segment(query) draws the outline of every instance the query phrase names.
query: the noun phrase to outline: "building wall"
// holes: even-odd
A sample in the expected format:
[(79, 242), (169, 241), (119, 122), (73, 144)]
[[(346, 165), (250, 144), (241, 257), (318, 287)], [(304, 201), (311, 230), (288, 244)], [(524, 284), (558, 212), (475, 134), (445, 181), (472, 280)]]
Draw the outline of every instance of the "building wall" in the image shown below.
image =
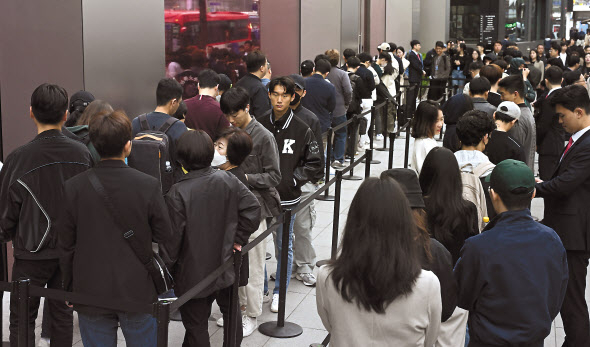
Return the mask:
[(386, 6), (385, 10), (386, 16), (386, 41), (395, 43), (399, 46), (403, 46), (404, 48), (409, 49), (409, 43), (412, 39), (413, 8), (412, 1), (386, 1)]
[(159, 0), (128, 0), (124, 1), (114, 0), (83, 0), (84, 78), (85, 87), (99, 99), (107, 100), (116, 109), (123, 108), (131, 118), (156, 108), (155, 91), (159, 80), (165, 76), (164, 9), (163, 2)]
[(369, 46), (366, 50), (372, 54), (376, 54), (377, 48), (381, 43), (385, 41), (386, 37), (386, 0), (371, 0), (370, 5), (370, 35)]
[(424, 52), (433, 47), (436, 41), (441, 41), (446, 42), (448, 38), (449, 28), (450, 6), (450, 0), (420, 0), (420, 19), (418, 40), (420, 40)]
[(3, 159), (13, 150), (31, 140), (36, 134), (35, 125), (29, 117), (30, 99), (32, 93), (37, 86), (46, 82), (57, 84), (65, 88), (70, 95), (83, 88), (83, 58), (81, 0), (28, 1), (16, 0), (1, 0), (0, 5), (0, 80), (1, 99)]
[[(341, 32), (341, 22), (340, 18), (341, 10), (341, 0), (324, 0), (320, 1), (314, 0), (301, 0), (301, 39), (301, 53), (300, 62), (308, 59), (313, 60), (316, 55), (324, 52), (329, 49), (336, 49), (342, 52), (340, 44)], [(318, 23), (327, 30), (318, 31)], [(300, 70), (296, 70), (291, 73), (298, 73)], [(304, 39), (306, 38), (314, 38), (312, 39)]]
[[(293, 1), (271, 1), (260, 1), (261, 49), (267, 56), (272, 65), (273, 76), (279, 76), (286, 75), (298, 72), (301, 42), (300, 39), (300, 9), (301, 4), (299, 0)], [(314, 40), (317, 33), (314, 37), (306, 38), (306, 40)], [(316, 25), (323, 25), (319, 21)]]

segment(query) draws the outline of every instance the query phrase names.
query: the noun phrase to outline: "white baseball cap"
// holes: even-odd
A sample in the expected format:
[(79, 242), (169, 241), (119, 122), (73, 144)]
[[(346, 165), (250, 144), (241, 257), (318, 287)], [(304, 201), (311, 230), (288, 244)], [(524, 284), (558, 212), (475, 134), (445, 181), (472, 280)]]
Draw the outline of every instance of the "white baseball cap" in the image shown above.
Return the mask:
[(504, 101), (498, 105), (496, 112), (497, 112), (501, 113), (511, 118), (519, 120), (521, 113), (519, 106), (514, 103), (515, 102), (508, 101)]

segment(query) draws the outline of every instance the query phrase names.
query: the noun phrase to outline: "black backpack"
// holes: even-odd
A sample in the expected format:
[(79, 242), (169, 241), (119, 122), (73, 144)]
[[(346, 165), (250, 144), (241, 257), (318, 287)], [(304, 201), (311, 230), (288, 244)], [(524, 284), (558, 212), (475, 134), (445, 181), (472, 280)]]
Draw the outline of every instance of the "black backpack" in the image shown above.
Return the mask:
[(146, 115), (144, 114), (139, 116), (140, 128), (141, 130), (132, 141), (132, 149), (128, 159), (128, 165), (133, 168), (157, 178), (160, 182), (163, 194), (167, 193), (170, 188), (174, 183), (174, 176), (173, 161), (170, 148), (171, 144), (171, 140), (166, 133), (178, 119), (171, 117), (157, 130), (151, 130)]

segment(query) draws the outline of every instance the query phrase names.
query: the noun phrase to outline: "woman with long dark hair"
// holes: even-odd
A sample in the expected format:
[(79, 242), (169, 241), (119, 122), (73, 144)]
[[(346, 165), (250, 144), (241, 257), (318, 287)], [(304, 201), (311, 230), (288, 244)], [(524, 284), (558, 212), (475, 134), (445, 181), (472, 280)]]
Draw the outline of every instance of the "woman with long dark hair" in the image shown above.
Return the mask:
[[(466, 239), (478, 233), (478, 215), (475, 205), (462, 197), (462, 190), (461, 175), (457, 161), (453, 153), (445, 148), (435, 148), (426, 157), (419, 180), (424, 197), (429, 231), (434, 238), (444, 245), (451, 254), (453, 267), (459, 258), (461, 249)], [(466, 327), (469, 313), (457, 306), (451, 317), (441, 325), (437, 346), (461, 346), (465, 345)]]
[(442, 110), (437, 102), (427, 100), (420, 103), (416, 110), (412, 126), (412, 137), (415, 137), (411, 161), (411, 167), (419, 174), (424, 160), (429, 151), (439, 146), (438, 142), (434, 139), (435, 135), (439, 135), (442, 129), (444, 119)]
[(452, 61), (453, 68), (452, 73), (452, 86), (457, 88), (457, 93), (461, 94), (463, 92), (463, 88), (465, 84), (465, 79), (466, 75), (464, 73), (466, 66), (468, 67), (467, 61), (471, 60), (468, 56), (466, 51), (466, 47), (465, 43), (459, 44), (457, 53), (453, 56)]
[(428, 224), (431, 235), (445, 246), (452, 255), (454, 265), (458, 259), (460, 251), (466, 239), (478, 233), (477, 211), (474, 204), (464, 199), (462, 195), (462, 188), (461, 173), (455, 155), (449, 150), (445, 148), (434, 148), (426, 157), (419, 179), (420, 184), (424, 197), (428, 219)]
[(440, 283), (432, 272), (420, 269), (422, 251), (416, 239), (417, 231), (409, 204), (400, 185), (392, 179), (367, 178), (360, 186), (351, 204), (342, 240), (340, 255), (328, 265), (320, 268), (316, 290), (317, 309), (324, 325), (331, 335), (331, 343), (335, 346), (365, 346), (369, 340), (372, 345), (387, 346), (398, 346), (417, 345), (432, 346), (436, 341), (440, 325), (441, 309)]

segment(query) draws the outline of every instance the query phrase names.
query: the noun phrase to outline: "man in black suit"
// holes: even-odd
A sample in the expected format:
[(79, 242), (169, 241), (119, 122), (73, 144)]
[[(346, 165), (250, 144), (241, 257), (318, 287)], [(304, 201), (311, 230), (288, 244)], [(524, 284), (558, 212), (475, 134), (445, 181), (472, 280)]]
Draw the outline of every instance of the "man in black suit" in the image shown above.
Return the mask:
[(548, 92), (541, 96), (537, 100), (533, 105), (537, 114), (536, 120), (537, 138), (537, 151), (539, 154), (538, 164), (539, 168), (539, 177), (543, 180), (549, 180), (560, 160), (564, 147), (564, 132), (554, 109), (550, 102), (551, 97), (555, 91), (561, 88), (563, 71), (558, 66), (551, 66), (545, 72), (545, 82)]
[[(422, 57), (419, 52), (421, 48), (420, 41), (416, 40), (412, 40), (410, 44), (412, 48), (408, 55), (408, 59), (410, 63), (409, 68), (409, 78), (410, 86), (407, 93), (408, 112), (407, 115), (408, 119), (412, 118), (416, 108), (416, 98), (418, 94), (420, 84), (422, 80), (422, 77), (426, 75), (426, 72), (424, 70), (424, 65)], [(407, 120), (403, 120), (404, 124)]]
[(545, 207), (543, 223), (555, 230), (560, 237), (567, 252), (569, 279), (564, 302), (560, 311), (566, 336), (563, 346), (590, 346), (590, 321), (585, 296), (586, 278), (590, 255), (590, 224), (587, 203), (590, 199), (590, 130), (590, 98), (584, 86), (573, 85), (553, 91), (550, 101), (553, 106), (565, 131), (572, 135), (550, 180), (544, 182), (538, 179), (536, 184), (537, 196), (544, 198)]

